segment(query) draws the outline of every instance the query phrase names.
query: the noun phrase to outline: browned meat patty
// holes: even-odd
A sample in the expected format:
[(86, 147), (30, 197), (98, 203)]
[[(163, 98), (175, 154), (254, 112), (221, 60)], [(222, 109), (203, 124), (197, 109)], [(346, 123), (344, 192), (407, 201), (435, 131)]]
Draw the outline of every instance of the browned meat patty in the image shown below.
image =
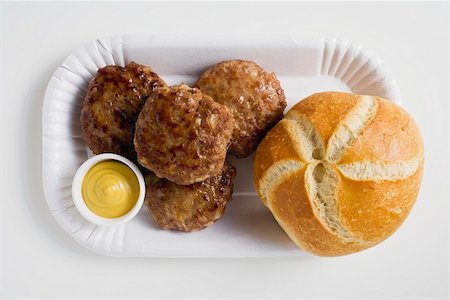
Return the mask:
[(163, 228), (184, 231), (194, 231), (202, 229), (213, 223), (223, 216), (227, 204), (231, 199), (233, 186), (232, 181), (236, 174), (236, 169), (226, 162), (222, 171), (219, 175), (215, 176), (204, 181), (190, 185), (180, 185), (157, 177), (153, 173), (146, 175), (146, 202), (153, 219)]
[(269, 73), (252, 61), (233, 60), (221, 62), (202, 74), (194, 86), (198, 88), (204, 93), (211, 96), (214, 100), (226, 106), (232, 111), (235, 123), (231, 145), (229, 149), (230, 153), (238, 157), (246, 157), (255, 151), (260, 141), (270, 128), (278, 122), (283, 116), (283, 111), (287, 104), (284, 93), (277, 78), (274, 73)]
[(234, 122), (232, 115), (226, 107), (214, 101), (208, 96), (203, 94), (200, 90), (191, 88), (185, 85), (180, 85), (172, 87), (165, 87), (150, 95), (153, 99), (145, 104), (137, 120), (134, 143), (139, 163), (153, 172), (159, 177), (163, 177), (178, 184), (186, 185), (200, 182), (217, 175), (221, 172), (230, 143)]
[(96, 154), (107, 152), (117, 153), (136, 161), (136, 155), (133, 144), (134, 126), (139, 113), (149, 96), (155, 89), (166, 85), (162, 79), (148, 67), (132, 62), (125, 67), (113, 66), (109, 66), (99, 69), (95, 77), (90, 82), (87, 93), (84, 100), (81, 115), (82, 135), (89, 148)]

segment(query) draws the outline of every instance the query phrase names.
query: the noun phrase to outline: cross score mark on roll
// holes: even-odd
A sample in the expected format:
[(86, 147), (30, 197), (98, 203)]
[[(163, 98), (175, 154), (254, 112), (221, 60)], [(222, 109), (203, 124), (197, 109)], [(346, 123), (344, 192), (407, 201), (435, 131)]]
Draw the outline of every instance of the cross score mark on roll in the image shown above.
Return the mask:
[[(291, 110), (280, 123), (284, 125), (286, 130), (291, 137), (298, 157), (294, 159), (281, 160), (271, 165), (259, 182), (261, 194), (265, 203), (270, 207), (270, 195), (285, 179), (282, 170), (299, 171), (306, 167), (305, 174), (305, 184), (307, 193), (312, 202), (315, 214), (333, 233), (341, 237), (344, 242), (351, 243), (366, 244), (365, 241), (354, 236), (343, 223), (338, 212), (337, 186), (338, 182), (338, 171), (346, 178), (357, 181), (393, 181), (405, 179), (415, 173), (420, 164), (420, 158), (415, 158), (411, 160), (389, 164), (381, 162), (362, 161), (345, 164), (338, 164), (347, 149), (351, 147), (366, 126), (377, 114), (378, 104), (374, 97), (368, 96), (361, 96), (358, 102), (338, 125), (331, 136), (326, 147), (319, 131), (304, 114)], [(397, 208), (398, 213), (402, 213), (401, 208)]]

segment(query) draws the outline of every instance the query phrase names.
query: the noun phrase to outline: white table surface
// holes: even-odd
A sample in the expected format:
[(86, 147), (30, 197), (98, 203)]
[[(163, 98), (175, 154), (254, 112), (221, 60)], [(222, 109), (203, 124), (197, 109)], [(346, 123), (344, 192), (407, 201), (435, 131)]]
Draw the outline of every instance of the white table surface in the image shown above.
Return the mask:
[[(325, 298), (422, 298), (449, 298), (449, 200), (448, 189), (449, 41), (449, 3), (335, 3), (293, 3), (285, 4), (265, 3), (225, 4), (221, 3), (173, 4), (138, 3), (0, 3), (0, 113), (2, 165), (0, 169), (0, 297), (69, 298), (130, 297), (174, 297), (178, 298), (249, 297), (280, 299), (284, 297)], [(378, 246), (358, 254), (337, 258), (261, 259), (119, 259), (99, 255), (82, 248), (61, 229), (51, 215), (44, 200), (41, 183), (41, 108), (45, 88), (54, 70), (74, 48), (95, 38), (116, 34), (153, 34), (278, 34), (282, 33), (349, 38), (372, 48), (387, 64), (401, 89), (405, 107), (417, 120), (425, 142), (426, 162), (422, 188), (418, 201), (410, 216), (394, 236)]]

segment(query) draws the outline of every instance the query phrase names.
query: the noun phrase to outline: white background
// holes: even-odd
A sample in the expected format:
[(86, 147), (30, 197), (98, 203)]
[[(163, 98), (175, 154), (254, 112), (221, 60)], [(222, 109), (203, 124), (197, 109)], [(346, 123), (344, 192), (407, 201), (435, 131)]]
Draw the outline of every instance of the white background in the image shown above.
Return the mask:
[[(448, 193), (449, 33), (449, 3), (334, 3), (229, 3), (164, 4), (144, 3), (0, 3), (0, 101), (1, 155), (3, 159), (0, 169), (0, 297), (76, 297), (170, 297), (187, 298), (239, 297), (276, 298), (302, 296), (306, 298), (422, 298), (449, 298), (449, 197)], [(295, 34), (349, 38), (372, 48), (384, 61), (396, 79), (402, 92), (405, 107), (417, 121), (422, 131), (426, 153), (425, 173), (419, 199), (410, 216), (395, 235), (376, 247), (351, 256), (335, 258), (261, 259), (116, 259), (92, 253), (78, 245), (57, 224), (47, 209), (41, 186), (41, 109), (46, 84), (56, 68), (74, 48), (96, 38), (116, 34)]]

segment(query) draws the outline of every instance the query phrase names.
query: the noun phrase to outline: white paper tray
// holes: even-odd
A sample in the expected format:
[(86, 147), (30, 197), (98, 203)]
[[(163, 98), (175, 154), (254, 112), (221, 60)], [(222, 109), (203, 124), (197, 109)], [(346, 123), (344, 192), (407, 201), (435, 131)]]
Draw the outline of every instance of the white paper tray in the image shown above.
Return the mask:
[(112, 64), (123, 65), (131, 61), (151, 66), (168, 84), (193, 83), (201, 72), (218, 62), (228, 59), (245, 59), (255, 61), (269, 71), (275, 72), (280, 80), (288, 101), (288, 108), (306, 96), (319, 91), (335, 90), (380, 96), (399, 103), (400, 99), (398, 88), (379, 59), (371, 51), (350, 42), (331, 39), (304, 40), (290, 36), (243, 37), (115, 36), (94, 41), (74, 51), (55, 72), (47, 87), (43, 108), (43, 184), (45, 196), (52, 213), (64, 230), (83, 246), (100, 253), (116, 256), (161, 257), (281, 257), (306, 255), (292, 243), (256, 196), (252, 180), (252, 157), (242, 160), (232, 159), (231, 163), (237, 167), (233, 200), (228, 206), (224, 217), (216, 223), (204, 230), (193, 233), (184, 233), (160, 230), (152, 221), (146, 207), (128, 224), (111, 227), (95, 226), (84, 219), (75, 208), (71, 195), (71, 184), (73, 176), (77, 169), (90, 155), (81, 137), (79, 120), (82, 101), (89, 81), (99, 68)]

